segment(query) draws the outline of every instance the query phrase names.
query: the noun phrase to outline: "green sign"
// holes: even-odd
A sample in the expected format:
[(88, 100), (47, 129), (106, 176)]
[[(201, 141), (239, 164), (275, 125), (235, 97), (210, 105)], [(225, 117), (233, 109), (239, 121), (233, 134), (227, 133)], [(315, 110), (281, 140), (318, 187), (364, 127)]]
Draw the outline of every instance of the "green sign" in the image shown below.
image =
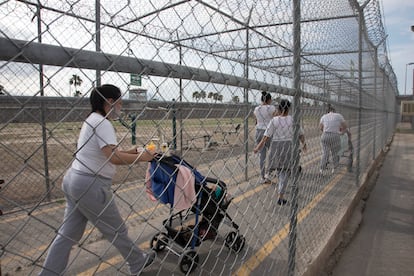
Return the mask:
[(141, 86), (142, 82), (141, 75), (134, 74), (130, 74), (130, 84), (133, 85), (137, 86)]

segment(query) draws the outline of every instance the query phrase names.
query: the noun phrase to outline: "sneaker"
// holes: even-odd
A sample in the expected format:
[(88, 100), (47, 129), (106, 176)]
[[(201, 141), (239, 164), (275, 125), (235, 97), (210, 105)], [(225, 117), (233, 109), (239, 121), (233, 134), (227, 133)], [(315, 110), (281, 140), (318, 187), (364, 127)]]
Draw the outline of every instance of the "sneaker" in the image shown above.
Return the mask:
[(151, 251), (147, 253), (144, 253), (145, 261), (143, 266), (138, 273), (132, 273), (131, 276), (136, 276), (141, 274), (143, 270), (151, 265), (154, 261), (156, 257), (156, 253), (155, 251)]
[(150, 251), (150, 252), (146, 254), (146, 261), (144, 265), (144, 269), (145, 268), (151, 265), (154, 261), (156, 257), (156, 253), (154, 251)]
[(277, 204), (282, 206), (287, 204), (287, 200), (285, 199), (283, 199), (279, 198), (277, 202)]

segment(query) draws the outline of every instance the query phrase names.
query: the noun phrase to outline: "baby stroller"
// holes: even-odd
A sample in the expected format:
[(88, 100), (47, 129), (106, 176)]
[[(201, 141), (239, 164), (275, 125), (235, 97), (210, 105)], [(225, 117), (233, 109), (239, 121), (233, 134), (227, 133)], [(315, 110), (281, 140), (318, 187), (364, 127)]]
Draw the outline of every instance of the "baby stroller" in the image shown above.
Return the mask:
[(226, 212), (231, 200), (227, 192), (226, 184), (220, 180), (202, 176), (199, 172), (184, 160), (175, 155), (165, 156), (159, 155), (148, 165), (147, 176), (147, 191), (154, 199), (170, 206), (170, 217), (162, 222), (166, 230), (155, 234), (150, 243), (150, 247), (157, 252), (162, 251), (167, 248), (173, 253), (179, 257), (180, 270), (186, 274), (195, 270), (199, 262), (199, 256), (195, 250), (203, 241), (216, 238), (218, 228), (225, 217), (229, 219), (230, 225), (234, 230), (227, 234), (225, 240), (225, 246), (236, 252), (240, 252), (245, 244), (245, 239), (239, 232), (239, 227)]

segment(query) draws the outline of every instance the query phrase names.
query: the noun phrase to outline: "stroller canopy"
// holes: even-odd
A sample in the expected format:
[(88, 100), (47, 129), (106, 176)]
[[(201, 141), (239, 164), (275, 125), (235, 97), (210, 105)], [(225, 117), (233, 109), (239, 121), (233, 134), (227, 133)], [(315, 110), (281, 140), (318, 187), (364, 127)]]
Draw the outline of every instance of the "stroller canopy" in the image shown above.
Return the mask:
[(147, 172), (147, 188), (151, 190), (152, 195), (154, 195), (156, 199), (165, 204), (169, 204), (176, 209), (182, 210), (191, 207), (196, 200), (196, 189), (195, 185), (205, 185), (205, 177), (199, 172), (184, 160), (174, 154), (170, 156), (158, 156), (150, 162)]

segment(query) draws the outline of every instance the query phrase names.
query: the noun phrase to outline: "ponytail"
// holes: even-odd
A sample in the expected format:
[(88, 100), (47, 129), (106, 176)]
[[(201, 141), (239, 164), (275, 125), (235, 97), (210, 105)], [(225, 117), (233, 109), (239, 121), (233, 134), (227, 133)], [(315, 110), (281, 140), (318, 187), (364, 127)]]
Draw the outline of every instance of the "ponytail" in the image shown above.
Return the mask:
[(270, 101), (271, 100), (271, 96), (270, 93), (266, 92), (267, 91), (262, 91), (261, 101), (264, 103), (266, 103)]

